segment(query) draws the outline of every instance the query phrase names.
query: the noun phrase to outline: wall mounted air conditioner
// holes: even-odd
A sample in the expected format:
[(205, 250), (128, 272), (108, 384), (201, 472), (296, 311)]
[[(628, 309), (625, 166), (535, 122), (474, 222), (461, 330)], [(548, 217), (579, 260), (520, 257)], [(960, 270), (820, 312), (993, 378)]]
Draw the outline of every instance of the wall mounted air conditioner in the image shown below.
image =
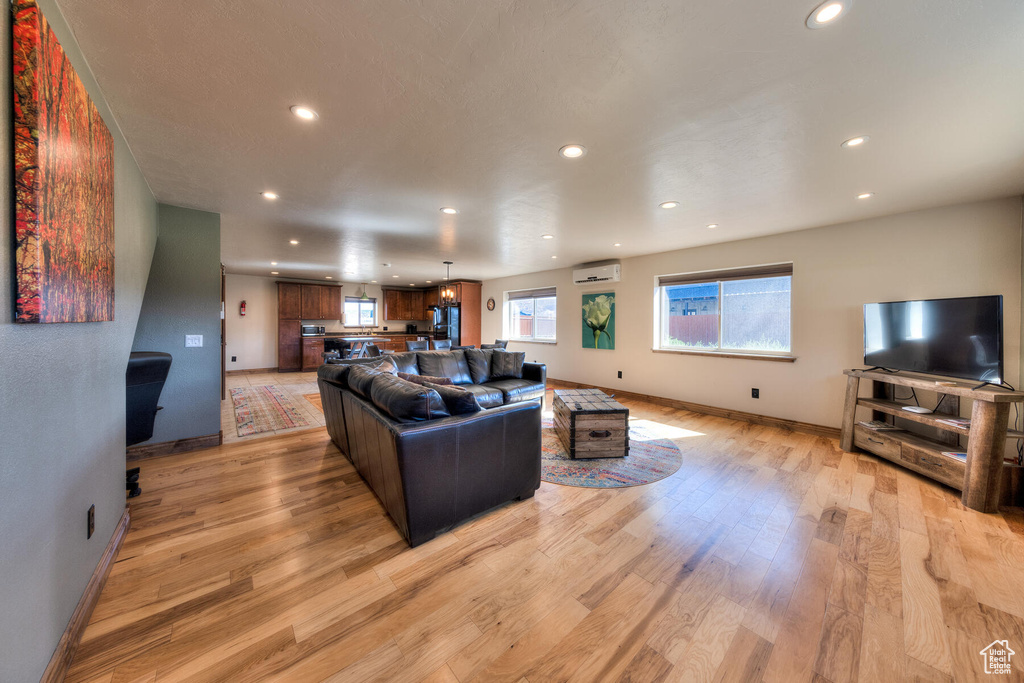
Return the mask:
[(573, 278), (574, 284), (583, 285), (592, 283), (615, 282), (620, 281), (620, 263), (610, 263), (610, 264), (587, 266), (581, 266), (573, 270)]

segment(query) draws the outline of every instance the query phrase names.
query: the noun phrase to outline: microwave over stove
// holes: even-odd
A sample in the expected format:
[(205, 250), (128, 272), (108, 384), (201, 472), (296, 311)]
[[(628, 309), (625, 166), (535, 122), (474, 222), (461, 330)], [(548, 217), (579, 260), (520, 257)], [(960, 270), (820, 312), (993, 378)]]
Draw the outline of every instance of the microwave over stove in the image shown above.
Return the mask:
[(305, 325), (301, 325), (301, 336), (323, 336), (327, 329), (323, 326)]

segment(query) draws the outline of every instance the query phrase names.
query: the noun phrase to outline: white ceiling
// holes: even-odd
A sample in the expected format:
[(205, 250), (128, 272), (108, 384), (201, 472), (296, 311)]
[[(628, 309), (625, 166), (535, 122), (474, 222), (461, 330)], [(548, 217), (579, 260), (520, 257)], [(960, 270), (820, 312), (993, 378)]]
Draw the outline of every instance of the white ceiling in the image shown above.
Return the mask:
[[(222, 213), (222, 260), (232, 272), (406, 284), (440, 279), (445, 258), (455, 261), (452, 277), (487, 278), (818, 226), (934, 206), (1024, 193), (1024, 5), (1020, 0), (857, 0), (847, 15), (830, 27), (811, 31), (803, 25), (816, 0), (589, 1), (441, 0), (222, 0), (190, 1), (58, 0), (146, 177), (160, 201)], [(556, 151), (566, 143), (583, 143), (590, 153), (578, 160), (562, 160)], [(321, 114), (312, 124), (290, 115), (289, 105), (306, 104)], [(871, 141), (855, 151), (840, 149), (841, 141), (866, 134)], [(666, 199), (682, 202), (674, 211), (657, 208)], [(259, 195), (264, 189), (282, 195), (272, 204)], [(443, 216), (441, 206), (458, 207), (459, 216)]]

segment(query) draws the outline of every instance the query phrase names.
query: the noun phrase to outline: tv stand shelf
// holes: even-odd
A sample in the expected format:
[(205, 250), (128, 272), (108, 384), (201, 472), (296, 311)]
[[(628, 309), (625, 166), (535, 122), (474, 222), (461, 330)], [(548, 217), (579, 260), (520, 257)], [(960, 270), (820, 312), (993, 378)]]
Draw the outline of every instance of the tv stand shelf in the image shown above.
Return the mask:
[[(983, 512), (996, 512), (999, 505), (1005, 443), (1006, 439), (1024, 438), (1024, 433), (1008, 429), (1010, 404), (1024, 402), (1024, 393), (991, 386), (975, 388), (961, 384), (938, 384), (935, 379), (909, 373), (893, 374), (880, 370), (845, 370), (847, 389), (840, 444), (843, 450), (850, 451), (857, 447), (918, 472), (962, 491), (961, 501), (966, 507)], [(903, 410), (903, 404), (879, 397), (879, 384), (909, 387), (972, 400), (971, 426), (967, 427), (945, 424), (939, 420), (953, 416), (938, 414), (921, 414)], [(895, 416), (947, 432), (968, 437), (967, 458), (965, 462), (942, 453), (960, 451), (959, 446), (905, 431), (875, 431), (856, 424), (857, 406), (885, 415)], [(876, 383), (875, 398), (860, 397), (859, 392), (861, 378)]]

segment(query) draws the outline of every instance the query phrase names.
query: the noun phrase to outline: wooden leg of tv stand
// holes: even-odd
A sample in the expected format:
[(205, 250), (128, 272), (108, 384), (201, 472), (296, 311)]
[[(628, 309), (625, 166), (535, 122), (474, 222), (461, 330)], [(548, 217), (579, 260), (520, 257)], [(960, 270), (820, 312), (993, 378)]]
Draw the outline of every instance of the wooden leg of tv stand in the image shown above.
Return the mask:
[(858, 398), (860, 378), (855, 376), (848, 376), (843, 418), (841, 428), (841, 434), (840, 445), (841, 449), (848, 452), (853, 450), (854, 425)]
[(1010, 404), (979, 400), (975, 400), (972, 411), (970, 434), (968, 445), (965, 478), (961, 501), (965, 507), (985, 513), (993, 513), (998, 511), (1001, 477), (1003, 466), (1003, 456)]

